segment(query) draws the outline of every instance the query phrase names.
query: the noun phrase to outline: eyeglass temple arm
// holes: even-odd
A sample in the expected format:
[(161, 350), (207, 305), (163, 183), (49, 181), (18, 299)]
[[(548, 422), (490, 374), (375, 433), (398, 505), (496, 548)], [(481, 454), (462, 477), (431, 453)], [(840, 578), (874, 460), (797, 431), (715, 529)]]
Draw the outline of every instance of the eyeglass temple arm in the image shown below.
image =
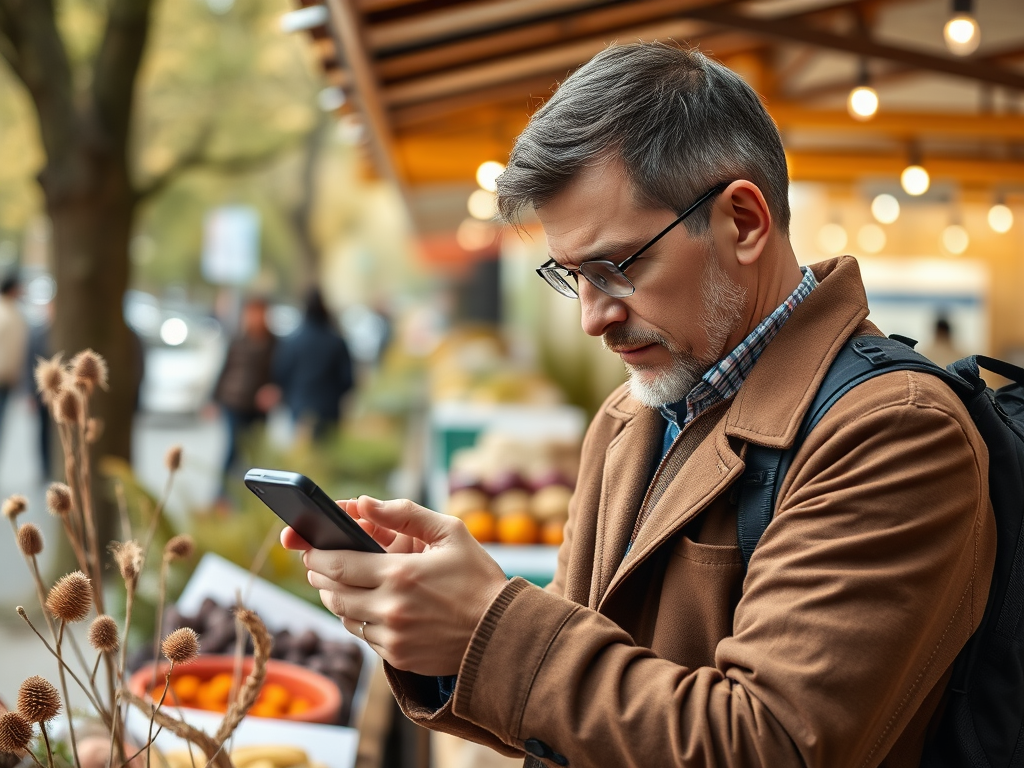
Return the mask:
[(676, 226), (686, 218), (701, 205), (710, 198), (722, 192), (731, 182), (721, 182), (702, 196), (667, 226), (657, 235), (642, 248), (617, 266), (620, 271), (624, 270)]

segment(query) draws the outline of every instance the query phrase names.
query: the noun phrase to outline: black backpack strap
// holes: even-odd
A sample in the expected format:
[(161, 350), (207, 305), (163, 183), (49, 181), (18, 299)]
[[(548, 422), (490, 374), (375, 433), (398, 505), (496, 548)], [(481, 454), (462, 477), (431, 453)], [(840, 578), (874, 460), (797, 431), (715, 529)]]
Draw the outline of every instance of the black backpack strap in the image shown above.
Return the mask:
[(856, 386), (872, 377), (894, 370), (915, 370), (940, 376), (963, 396), (971, 392), (977, 387), (960, 377), (955, 370), (944, 370), (913, 350), (910, 339), (861, 336), (848, 340), (828, 370), (805, 416), (792, 447), (788, 449), (775, 449), (748, 443), (746, 458), (746, 468), (739, 481), (737, 535), (745, 566), (749, 565), (750, 557), (773, 516), (779, 489), (793, 458), (807, 436), (825, 415), (834, 403)]

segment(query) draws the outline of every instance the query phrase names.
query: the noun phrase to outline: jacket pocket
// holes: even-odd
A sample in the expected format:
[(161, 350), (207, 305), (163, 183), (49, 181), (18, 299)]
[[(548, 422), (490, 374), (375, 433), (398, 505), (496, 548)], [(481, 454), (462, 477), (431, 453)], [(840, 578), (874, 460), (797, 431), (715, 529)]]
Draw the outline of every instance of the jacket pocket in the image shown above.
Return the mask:
[(741, 595), (744, 572), (742, 557), (738, 545), (701, 544), (683, 535), (674, 548), (667, 564), (661, 591), (651, 648), (660, 656), (688, 667), (714, 666), (716, 647), (723, 638), (732, 635), (734, 609)]

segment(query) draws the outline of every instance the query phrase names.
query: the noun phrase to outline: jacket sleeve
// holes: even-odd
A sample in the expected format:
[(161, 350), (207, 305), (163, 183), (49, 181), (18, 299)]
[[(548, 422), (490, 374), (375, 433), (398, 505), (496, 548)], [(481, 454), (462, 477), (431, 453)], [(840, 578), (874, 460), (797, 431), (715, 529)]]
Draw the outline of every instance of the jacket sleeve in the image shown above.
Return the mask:
[(793, 463), (776, 516), (753, 555), (731, 635), (719, 643), (714, 667), (693, 668), (657, 657), (602, 614), (514, 579), (482, 619), (464, 659), (453, 699), (422, 724), (475, 739), (481, 729), (510, 749), (535, 739), (577, 768), (611, 766), (797, 766), (839, 768), (878, 765), (974, 629), (984, 609), (994, 552), (994, 538), (987, 484), (987, 454), (963, 409), (935, 389), (921, 397), (922, 376), (899, 372), (907, 380), (894, 404), (892, 379), (886, 387), (880, 377), (858, 388), (859, 396), (838, 403), (809, 438)]

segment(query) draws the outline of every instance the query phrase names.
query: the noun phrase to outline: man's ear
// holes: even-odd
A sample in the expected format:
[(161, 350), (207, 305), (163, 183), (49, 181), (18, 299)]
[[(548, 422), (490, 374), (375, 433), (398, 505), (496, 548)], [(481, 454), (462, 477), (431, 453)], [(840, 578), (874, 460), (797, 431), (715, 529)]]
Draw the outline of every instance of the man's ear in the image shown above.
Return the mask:
[(752, 265), (758, 260), (768, 240), (771, 229), (771, 215), (766, 202), (759, 188), (748, 180), (738, 180), (729, 185), (716, 202), (716, 212), (721, 216), (720, 220), (724, 235), (728, 238), (727, 247), (735, 252), (737, 262), (743, 266)]

